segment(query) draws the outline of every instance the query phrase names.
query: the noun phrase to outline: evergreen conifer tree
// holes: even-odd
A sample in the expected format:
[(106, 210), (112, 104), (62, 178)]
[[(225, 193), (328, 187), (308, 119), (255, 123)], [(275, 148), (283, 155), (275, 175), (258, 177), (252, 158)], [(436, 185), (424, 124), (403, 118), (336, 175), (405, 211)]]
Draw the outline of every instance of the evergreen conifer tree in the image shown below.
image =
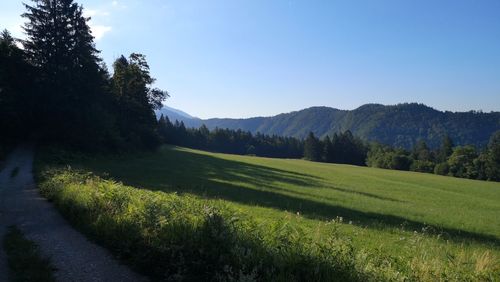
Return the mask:
[(305, 139), (304, 150), (304, 157), (309, 160), (314, 161), (320, 161), (321, 159), (321, 150), (322, 150), (320, 141), (319, 139), (315, 137), (313, 132), (310, 132), (306, 140)]
[(22, 15), (28, 20), (24, 27), (27, 38), (23, 43), (27, 59), (37, 70), (37, 90), (35, 102), (38, 106), (37, 116), (40, 117), (40, 131), (45, 139), (63, 141), (71, 145), (86, 146), (101, 142), (107, 135), (110, 125), (102, 121), (109, 120), (109, 114), (106, 110), (103, 87), (105, 82), (98, 55), (88, 23), (89, 19), (83, 16), (83, 7), (77, 4), (72, 0), (32, 0), (32, 5), (25, 4), (26, 12)]

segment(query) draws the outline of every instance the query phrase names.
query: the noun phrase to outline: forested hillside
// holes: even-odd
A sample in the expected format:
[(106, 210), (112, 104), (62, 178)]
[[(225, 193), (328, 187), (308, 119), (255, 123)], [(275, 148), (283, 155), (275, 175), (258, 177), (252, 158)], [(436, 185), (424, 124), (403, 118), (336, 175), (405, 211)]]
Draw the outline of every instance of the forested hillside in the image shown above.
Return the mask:
[(326, 107), (315, 107), (271, 117), (261, 117), (245, 119), (209, 119), (205, 120), (177, 116), (166, 111), (161, 112), (173, 120), (180, 119), (189, 127), (198, 127), (204, 124), (210, 129), (218, 128), (240, 129), (254, 133), (272, 134), (304, 138), (312, 131), (316, 136), (324, 137), (339, 132), (349, 130), (355, 135), (369, 141), (377, 141), (389, 145), (407, 148), (411, 148), (420, 140), (424, 140), (432, 148), (437, 148), (445, 135), (450, 136), (457, 145), (472, 144), (482, 148), (486, 145), (492, 133), (500, 128), (500, 112), (485, 113), (472, 111), (468, 112), (447, 112), (439, 111), (424, 105), (412, 103), (387, 106), (376, 104), (368, 104), (351, 111), (337, 109)]

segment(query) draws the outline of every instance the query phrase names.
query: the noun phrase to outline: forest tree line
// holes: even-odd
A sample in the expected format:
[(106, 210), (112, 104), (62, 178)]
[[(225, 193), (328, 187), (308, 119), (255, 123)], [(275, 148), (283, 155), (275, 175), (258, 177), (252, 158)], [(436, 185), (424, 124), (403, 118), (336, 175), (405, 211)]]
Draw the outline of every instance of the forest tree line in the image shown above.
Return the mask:
[(378, 144), (373, 144), (367, 154), (367, 165), (373, 167), (431, 173), (471, 179), (500, 181), (500, 131), (496, 131), (491, 137), (487, 147), (479, 149), (472, 145), (460, 146), (455, 146), (450, 137), (446, 136), (442, 139), (441, 146), (435, 150), (430, 150), (425, 141), (420, 141), (414, 146), (412, 150), (406, 150)]
[(303, 141), (292, 137), (272, 136), (261, 134), (254, 135), (249, 132), (239, 130), (221, 129), (217, 128), (211, 131), (204, 125), (199, 128), (186, 128), (183, 122), (176, 121), (173, 123), (166, 117), (162, 115), (159, 119), (159, 133), (165, 143), (198, 149), (224, 153), (244, 155), (252, 155), (265, 157), (286, 158), (302, 158), (303, 154)]
[(407, 150), (373, 142), (369, 143), (355, 136), (349, 131), (335, 133), (332, 137), (328, 136), (322, 139), (317, 138), (311, 131), (305, 140), (289, 137), (271, 136), (258, 133), (254, 135), (247, 131), (215, 128), (211, 132), (204, 124), (199, 128), (187, 128), (182, 121), (171, 122), (168, 117), (161, 115), (158, 130), (163, 142), (175, 145), (216, 152), (267, 157), (286, 158), (303, 158), (311, 161), (366, 166), (389, 169), (420, 172), (474, 179), (500, 181), (500, 131), (495, 132), (491, 137), (488, 146), (480, 151), (471, 145), (465, 146), (455, 146), (450, 137), (445, 136), (439, 149), (431, 150), (424, 141), (419, 141), (411, 150)]

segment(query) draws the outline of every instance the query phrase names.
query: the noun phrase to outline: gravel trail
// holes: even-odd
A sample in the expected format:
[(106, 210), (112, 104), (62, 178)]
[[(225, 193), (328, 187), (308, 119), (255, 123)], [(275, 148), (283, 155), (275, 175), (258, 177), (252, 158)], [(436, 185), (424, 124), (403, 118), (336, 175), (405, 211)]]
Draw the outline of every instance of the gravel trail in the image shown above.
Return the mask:
[[(34, 182), (32, 170), (33, 158), (33, 148), (29, 146), (21, 146), (11, 153), (7, 160), (4, 168), (0, 173), (0, 243), (2, 240), (7, 226), (16, 225), (24, 233), (26, 237), (39, 245), (43, 254), (51, 259), (51, 263), (56, 269), (55, 276), (58, 281), (109, 281), (148, 281), (145, 278), (133, 272), (113, 258), (106, 250), (89, 241), (80, 233), (73, 229), (51, 204), (41, 196)], [(0, 281), (7, 281), (7, 269), (4, 250), (0, 245)], [(18, 167), (18, 174), (12, 177), (12, 172)]]

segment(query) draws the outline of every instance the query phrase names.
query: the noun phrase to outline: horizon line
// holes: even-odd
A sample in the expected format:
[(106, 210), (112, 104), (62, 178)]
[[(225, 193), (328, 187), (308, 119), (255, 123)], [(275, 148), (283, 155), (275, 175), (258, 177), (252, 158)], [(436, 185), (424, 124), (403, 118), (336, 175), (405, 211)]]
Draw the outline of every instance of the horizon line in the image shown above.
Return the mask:
[(496, 113), (500, 113), (500, 110), (495, 110), (485, 111), (481, 109), (478, 110), (474, 109), (463, 111), (444, 110), (419, 102), (403, 102), (392, 104), (385, 104), (372, 102), (368, 102), (356, 107), (351, 109), (342, 109), (331, 106), (320, 105), (303, 107), (299, 109), (281, 112), (275, 114), (265, 115), (259, 115), (244, 117), (208, 117), (202, 118), (190, 113), (183, 109), (180, 109), (169, 104), (163, 103), (163, 107), (168, 107), (175, 110), (180, 111), (186, 114), (195, 119), (205, 120), (216, 119), (235, 119), (233, 120), (241, 119), (264, 118), (269, 118), (277, 116), (284, 114), (289, 114), (313, 108), (328, 108), (341, 111), (353, 111), (358, 109), (364, 106), (371, 105), (377, 105), (387, 107), (403, 105), (412, 105), (412, 104), (424, 106), (433, 110), (445, 113), (468, 113), (472, 112), (477, 113), (483, 113), (487, 114)]

